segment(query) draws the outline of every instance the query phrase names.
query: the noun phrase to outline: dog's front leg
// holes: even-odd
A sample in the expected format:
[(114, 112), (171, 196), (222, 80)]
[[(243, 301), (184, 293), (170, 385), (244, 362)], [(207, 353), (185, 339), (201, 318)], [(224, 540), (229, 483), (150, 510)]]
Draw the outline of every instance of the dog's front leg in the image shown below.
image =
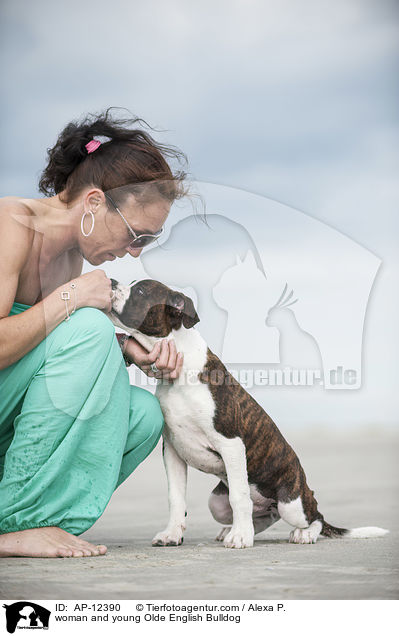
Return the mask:
[(186, 501), (187, 465), (180, 457), (166, 436), (164, 434), (163, 441), (163, 459), (167, 475), (168, 485), (169, 515), (169, 521), (165, 530), (156, 534), (152, 541), (152, 546), (176, 546), (182, 544), (183, 540), (183, 533), (185, 529)]
[(229, 499), (233, 514), (233, 524), (230, 530), (224, 539), (224, 546), (230, 548), (244, 548), (253, 546), (254, 536), (254, 530), (252, 518), (253, 505), (251, 499), (247, 473), (246, 454), (245, 447), (241, 439), (238, 437), (232, 439), (224, 438), (221, 442), (220, 437), (214, 440), (214, 446), (221, 455), (226, 469), (229, 492)]

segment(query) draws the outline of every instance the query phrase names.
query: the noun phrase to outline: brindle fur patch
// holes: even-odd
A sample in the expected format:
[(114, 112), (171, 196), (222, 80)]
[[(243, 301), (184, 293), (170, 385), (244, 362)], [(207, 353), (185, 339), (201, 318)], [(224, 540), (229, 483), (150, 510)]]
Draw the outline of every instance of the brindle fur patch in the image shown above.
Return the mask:
[[(301, 497), (303, 508), (309, 524), (316, 519), (323, 520), (322, 516), (318, 511), (313, 491), (307, 486), (305, 474), (293, 449), (287, 442), (271, 418), (254, 399), (234, 378), (215, 354), (208, 348), (206, 365), (199, 377), (200, 381), (208, 384), (216, 407), (214, 418), (215, 429), (227, 438), (233, 438), (238, 436), (242, 439), (246, 449), (248, 481), (256, 485), (259, 492), (266, 498), (287, 502)], [(222, 377), (225, 381), (221, 382)]]

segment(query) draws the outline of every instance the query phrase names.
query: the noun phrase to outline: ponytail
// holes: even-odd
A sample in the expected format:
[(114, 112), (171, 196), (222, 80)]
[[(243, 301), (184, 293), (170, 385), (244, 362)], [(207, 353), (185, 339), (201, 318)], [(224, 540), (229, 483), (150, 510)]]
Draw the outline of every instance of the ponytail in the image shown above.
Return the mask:
[[(112, 119), (109, 108), (99, 115), (87, 115), (82, 121), (69, 123), (60, 134), (55, 145), (48, 150), (48, 163), (41, 176), (38, 189), (45, 195), (59, 194), (63, 202), (70, 203), (85, 186), (96, 186), (105, 192), (121, 187), (124, 195), (130, 192), (137, 194), (140, 190), (143, 204), (145, 201), (140, 186), (153, 181), (152, 196), (160, 196), (172, 201), (186, 195), (187, 191), (182, 184), (188, 173), (181, 170), (174, 173), (164, 157), (171, 157), (181, 163), (187, 163), (187, 156), (175, 147), (159, 144), (146, 132), (136, 127), (139, 122), (151, 128), (145, 121), (137, 117), (130, 119)], [(85, 146), (97, 137), (102, 138), (102, 142), (95, 151), (90, 152)]]

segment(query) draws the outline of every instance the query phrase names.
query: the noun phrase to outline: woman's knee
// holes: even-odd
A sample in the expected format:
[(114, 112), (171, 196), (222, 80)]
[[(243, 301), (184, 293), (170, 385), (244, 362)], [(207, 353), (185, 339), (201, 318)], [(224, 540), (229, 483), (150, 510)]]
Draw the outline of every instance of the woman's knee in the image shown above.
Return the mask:
[(148, 423), (148, 428), (150, 435), (154, 438), (159, 439), (163, 429), (164, 424), (164, 420), (163, 415), (158, 398), (147, 390), (143, 389), (146, 395), (145, 398), (145, 410), (146, 420)]
[[(106, 314), (97, 309), (88, 307), (77, 310), (71, 317), (69, 321), (61, 323), (47, 338), (44, 363), (38, 373), (45, 378), (46, 389), (54, 406), (70, 414), (76, 414), (78, 409), (82, 408), (83, 401), (87, 401), (90, 393), (92, 403), (96, 402), (98, 406), (97, 412), (109, 402), (111, 389), (122, 364), (122, 356), (116, 339), (114, 326)], [(60, 379), (64, 375), (70, 391), (64, 391)], [(99, 373), (100, 369), (102, 374), (100, 379)]]
[[(90, 349), (98, 356), (102, 350), (106, 356), (114, 340), (117, 345), (114, 326), (105, 313), (98, 309), (90, 307), (84, 307), (72, 314), (69, 321), (60, 323), (50, 334), (46, 340), (46, 359), (51, 353), (56, 352), (60, 349), (65, 353), (67, 348), (79, 355), (86, 355)], [(85, 354), (75, 346), (79, 344), (84, 346)]]
[(102, 338), (108, 338), (110, 339), (115, 338), (115, 332), (114, 325), (106, 314), (99, 309), (91, 307), (83, 307), (75, 312), (71, 317), (71, 327), (79, 329), (80, 332), (87, 332), (93, 334), (93, 336), (99, 336)]
[(158, 398), (148, 391), (139, 387), (131, 386), (131, 401), (134, 413), (139, 417), (145, 432), (147, 439), (158, 440), (163, 430), (164, 420), (162, 412)]

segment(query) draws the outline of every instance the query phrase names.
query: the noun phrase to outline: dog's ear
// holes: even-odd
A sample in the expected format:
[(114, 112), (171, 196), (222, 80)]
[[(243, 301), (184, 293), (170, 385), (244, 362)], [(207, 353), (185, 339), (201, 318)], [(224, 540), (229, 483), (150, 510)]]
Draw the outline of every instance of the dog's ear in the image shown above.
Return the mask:
[(179, 328), (182, 323), (184, 327), (188, 329), (192, 327), (199, 322), (199, 318), (195, 310), (193, 302), (190, 298), (181, 293), (174, 292), (170, 300), (170, 305), (172, 308), (172, 314), (174, 322), (174, 328)]
[(183, 321), (183, 326), (187, 329), (191, 328), (200, 321), (200, 320), (194, 306), (192, 299), (184, 295), (184, 303), (183, 318), (182, 323)]

